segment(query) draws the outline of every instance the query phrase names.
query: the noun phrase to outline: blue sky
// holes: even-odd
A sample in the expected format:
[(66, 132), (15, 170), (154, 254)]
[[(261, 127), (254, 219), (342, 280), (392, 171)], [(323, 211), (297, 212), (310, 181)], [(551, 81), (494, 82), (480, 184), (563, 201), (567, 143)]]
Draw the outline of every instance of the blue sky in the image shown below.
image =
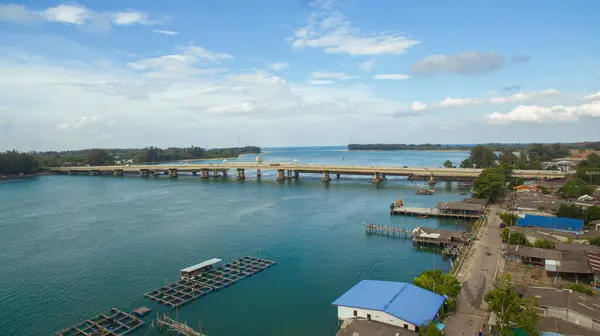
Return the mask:
[(191, 145), (228, 146), (241, 143), (263, 146), (318, 145), (345, 144), (349, 142), (450, 143), (560, 141), (600, 140), (600, 44), (595, 42), (600, 31), (596, 16), (600, 9), (598, 1), (405, 1), (383, 0), (376, 3), (356, 0), (158, 1), (113, 0), (109, 1), (23, 1), (0, 4), (0, 149), (37, 150), (94, 147), (182, 146)]

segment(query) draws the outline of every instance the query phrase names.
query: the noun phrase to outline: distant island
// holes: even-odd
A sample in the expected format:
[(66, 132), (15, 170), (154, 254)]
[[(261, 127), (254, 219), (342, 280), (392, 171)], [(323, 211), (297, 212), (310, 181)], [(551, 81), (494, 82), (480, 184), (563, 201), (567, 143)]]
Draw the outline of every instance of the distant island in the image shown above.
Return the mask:
[(98, 148), (78, 150), (35, 152), (24, 152), (12, 151), (0, 152), (0, 178), (23, 174), (27, 175), (41, 173), (44, 167), (100, 165), (139, 164), (189, 160), (236, 158), (244, 154), (256, 154), (261, 153), (261, 148), (256, 146), (205, 149), (201, 147), (192, 146), (190, 147), (171, 147), (164, 149), (156, 147), (149, 147), (137, 149), (122, 149), (116, 148), (102, 149)]
[[(447, 144), (432, 144), (428, 143), (424, 144), (388, 144), (379, 143), (375, 144), (348, 144), (347, 147), (349, 151), (390, 151), (413, 150), (450, 151), (463, 150), (468, 151), (479, 144), (459, 144), (455, 145)], [(516, 151), (525, 150), (531, 147), (534, 144), (524, 143), (487, 143), (482, 145), (494, 151)], [(600, 142), (579, 142), (577, 143), (562, 143), (561, 146), (567, 149), (587, 149), (600, 150)]]

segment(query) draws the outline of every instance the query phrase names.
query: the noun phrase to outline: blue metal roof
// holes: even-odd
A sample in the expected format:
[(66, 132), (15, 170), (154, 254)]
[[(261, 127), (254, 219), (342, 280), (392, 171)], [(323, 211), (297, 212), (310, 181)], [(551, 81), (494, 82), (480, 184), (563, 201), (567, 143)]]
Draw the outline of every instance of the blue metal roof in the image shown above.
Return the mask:
[(519, 218), (518, 225), (523, 227), (527, 226), (540, 227), (557, 230), (577, 232), (583, 231), (584, 225), (584, 221), (580, 219), (566, 218), (561, 217), (539, 216), (526, 214), (524, 218)]
[(415, 325), (420, 326), (428, 320), (432, 320), (438, 313), (445, 299), (443, 296), (413, 285), (408, 283), (371, 280), (362, 280), (332, 303), (333, 305), (359, 308), (382, 311)]

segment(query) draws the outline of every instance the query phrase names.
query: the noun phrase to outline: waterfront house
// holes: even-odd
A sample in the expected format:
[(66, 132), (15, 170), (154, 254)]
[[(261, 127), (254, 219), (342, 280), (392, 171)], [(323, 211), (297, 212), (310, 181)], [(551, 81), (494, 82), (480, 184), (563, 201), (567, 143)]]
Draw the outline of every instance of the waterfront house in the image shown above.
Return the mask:
[(332, 303), (338, 308), (338, 319), (342, 321), (354, 318), (361, 318), (375, 321), (410, 330), (415, 331), (428, 320), (435, 320), (445, 300), (445, 297), (408, 283), (400, 282), (369, 280), (362, 280)]
[(585, 194), (577, 198), (577, 201), (583, 202), (587, 202), (594, 201), (594, 197), (593, 197), (589, 195)]
[(411, 233), (413, 239), (413, 243), (418, 244), (432, 244), (444, 247), (450, 245), (459, 245), (468, 241), (468, 234), (463, 232), (450, 230), (428, 228), (424, 227), (416, 227)]
[(556, 230), (577, 233), (583, 232), (584, 226), (583, 220), (579, 219), (568, 218), (558, 217), (542, 216), (526, 214), (526, 215), (518, 220), (518, 226), (523, 227), (539, 227)]
[(485, 206), (481, 204), (461, 202), (437, 202), (437, 209), (439, 210), (439, 214), (451, 214), (471, 216), (479, 216), (484, 214), (485, 210)]
[(600, 299), (567, 289), (559, 289), (547, 287), (529, 287), (525, 290), (524, 297), (532, 297), (536, 299), (537, 306), (539, 314), (544, 317), (551, 317), (566, 321), (597, 333), (600, 332)]
[(506, 259), (510, 261), (539, 266), (546, 267), (546, 265), (555, 265), (563, 259), (563, 252), (539, 248), (520, 245), (510, 245), (507, 249), (505, 256)]

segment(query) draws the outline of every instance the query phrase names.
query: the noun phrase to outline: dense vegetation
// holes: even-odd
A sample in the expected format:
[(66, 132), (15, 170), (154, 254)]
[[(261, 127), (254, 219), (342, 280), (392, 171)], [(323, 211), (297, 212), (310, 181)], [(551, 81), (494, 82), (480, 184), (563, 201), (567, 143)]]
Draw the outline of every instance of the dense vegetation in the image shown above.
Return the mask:
[(174, 161), (192, 159), (206, 159), (215, 158), (236, 157), (242, 154), (260, 153), (261, 148), (252, 146), (228, 148), (206, 149), (192, 146), (185, 148), (172, 147), (165, 149), (154, 147), (149, 147), (141, 149), (90, 149), (70, 151), (57, 151), (24, 153), (15, 151), (0, 152), (0, 175), (32, 174), (37, 173), (44, 167), (64, 166), (69, 165), (73, 166), (94, 165), (111, 165), (121, 161), (131, 160), (136, 163), (149, 163), (165, 161)]
[(513, 335), (511, 328), (513, 326), (520, 328), (526, 331), (528, 335), (537, 336), (540, 334), (537, 326), (537, 323), (540, 318), (535, 307), (535, 299), (521, 298), (515, 289), (515, 285), (510, 282), (510, 277), (506, 276), (495, 281), (491, 290), (484, 295), (484, 299), (488, 305), (489, 310), (497, 315), (497, 331), (502, 335)]
[(569, 218), (582, 219), (586, 225), (590, 222), (600, 220), (600, 206), (591, 206), (586, 208), (573, 204), (562, 204), (559, 208), (555, 213), (556, 216)]
[(32, 155), (15, 151), (8, 151), (0, 154), (0, 175), (32, 174), (39, 172), (40, 168), (36, 158)]
[(504, 228), (501, 233), (503, 242), (504, 241), (511, 245), (518, 245), (531, 246), (531, 243), (526, 239), (525, 235), (519, 232), (510, 232), (509, 228)]
[(600, 156), (594, 153), (592, 153), (583, 161), (578, 165), (576, 174), (578, 178), (579, 178), (587, 183), (598, 185), (600, 184)]
[(510, 213), (500, 213), (499, 216), (505, 225), (509, 227), (517, 224), (518, 220), (518, 216), (516, 214)]
[(536, 239), (535, 244), (534, 242), (534, 247), (546, 249), (555, 249), (555, 242), (545, 239)]
[(260, 153), (260, 148), (253, 146), (210, 149), (206, 150), (200, 147), (191, 146), (183, 148), (175, 147), (171, 147), (164, 149), (156, 147), (149, 147), (141, 149), (90, 149), (71, 151), (57, 151), (32, 153), (38, 158), (40, 165), (46, 167), (68, 165), (78, 166), (87, 164), (96, 165), (112, 164), (116, 161), (132, 160), (136, 163), (149, 163), (165, 161), (173, 161), (193, 159), (208, 159), (213, 158), (236, 157), (241, 154)]
[(496, 201), (499, 197), (503, 196), (506, 188), (505, 187), (511, 176), (512, 172), (512, 168), (502, 165), (500, 166), (492, 167), (484, 169), (478, 177), (474, 181), (472, 186), (474, 197), (485, 199), (492, 203)]
[(413, 280), (414, 285), (447, 297), (445, 304), (442, 308), (441, 315), (446, 316), (450, 314), (455, 310), (457, 298), (461, 290), (461, 284), (451, 273), (444, 273), (440, 270), (426, 270)]
[(422, 336), (444, 336), (443, 332), (439, 330), (436, 322), (435, 321), (427, 320), (423, 325), (419, 326), (419, 335)]
[(570, 284), (567, 288), (577, 292), (586, 294), (590, 296), (594, 296), (594, 290), (591, 288), (581, 284)]

